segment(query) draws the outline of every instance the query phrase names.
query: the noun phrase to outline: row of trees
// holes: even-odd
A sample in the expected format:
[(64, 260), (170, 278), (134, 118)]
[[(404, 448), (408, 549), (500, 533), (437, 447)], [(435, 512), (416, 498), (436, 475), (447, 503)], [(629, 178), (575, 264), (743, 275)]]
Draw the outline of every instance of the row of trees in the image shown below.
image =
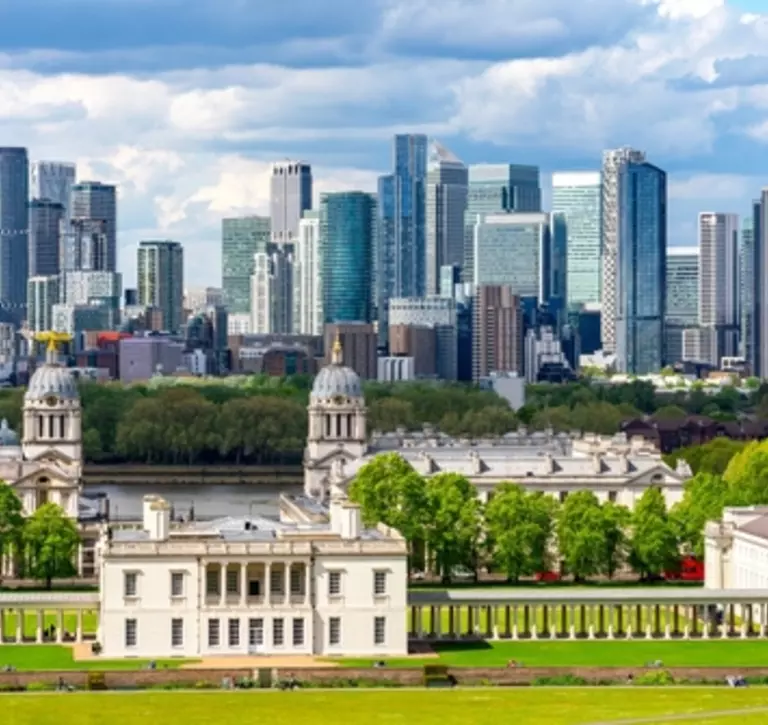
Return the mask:
[(64, 514), (61, 508), (52, 503), (43, 504), (30, 517), (24, 518), (21, 501), (7, 484), (0, 482), (0, 558), (5, 555), (14, 556), (19, 576), (40, 580), (50, 589), (53, 579), (71, 577), (77, 575), (76, 562), (80, 539), (76, 524)]
[(381, 521), (401, 531), (409, 543), (414, 568), (428, 568), (447, 580), (455, 567), (467, 567), (475, 571), (484, 564), (504, 574), (513, 582), (557, 567), (554, 558), (555, 550), (564, 569), (578, 581), (601, 575), (611, 577), (627, 563), (643, 578), (652, 578), (678, 566), (682, 550), (681, 523), (676, 512), (668, 512), (662, 492), (656, 488), (648, 488), (633, 511), (611, 502), (600, 502), (592, 491), (574, 492), (561, 504), (549, 495), (529, 491), (514, 483), (500, 484), (486, 505), (481, 505), (474, 486), (462, 475), (446, 473), (424, 478), (396, 453), (376, 457), (359, 472), (350, 489), (350, 497), (361, 505), (363, 518), (369, 526)]

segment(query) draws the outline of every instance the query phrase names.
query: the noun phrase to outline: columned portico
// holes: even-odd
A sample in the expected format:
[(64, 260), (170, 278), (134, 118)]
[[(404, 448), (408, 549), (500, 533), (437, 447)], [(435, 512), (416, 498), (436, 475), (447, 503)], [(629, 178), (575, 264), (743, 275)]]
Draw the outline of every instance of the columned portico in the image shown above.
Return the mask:
[(205, 579), (206, 585), (205, 600), (207, 607), (224, 608), (261, 606), (310, 605), (311, 565), (308, 561), (277, 560), (271, 561), (225, 560), (223, 561), (209, 561), (205, 566)]
[[(98, 593), (42, 593), (10, 592), (0, 594), (0, 643), (7, 644), (78, 643), (96, 640), (96, 626), (100, 602)], [(86, 629), (86, 624), (90, 625), (90, 629)], [(0, 663), (2, 658), (0, 649)]]

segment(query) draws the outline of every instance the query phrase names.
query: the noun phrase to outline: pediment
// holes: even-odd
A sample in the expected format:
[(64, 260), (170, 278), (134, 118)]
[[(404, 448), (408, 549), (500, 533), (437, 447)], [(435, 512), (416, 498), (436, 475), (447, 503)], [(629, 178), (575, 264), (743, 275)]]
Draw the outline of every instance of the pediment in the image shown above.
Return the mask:
[(350, 452), (342, 448), (338, 448), (317, 459), (305, 462), (305, 466), (310, 469), (317, 468), (327, 468), (334, 460), (343, 460), (345, 463), (357, 460), (357, 457)]
[(76, 478), (68, 476), (58, 469), (51, 467), (41, 466), (26, 472), (11, 484), (12, 488), (23, 489), (37, 489), (39, 480), (43, 478), (47, 479), (46, 488), (71, 488), (79, 486)]
[(647, 485), (658, 482), (653, 480), (656, 475), (661, 477), (658, 483), (665, 483), (674, 482), (683, 483), (686, 479), (681, 474), (665, 465), (661, 464), (630, 477), (627, 483), (629, 485), (641, 483)]
[(28, 460), (41, 461), (49, 461), (53, 463), (61, 462), (70, 465), (76, 461), (61, 451), (54, 448), (49, 448), (38, 454)]

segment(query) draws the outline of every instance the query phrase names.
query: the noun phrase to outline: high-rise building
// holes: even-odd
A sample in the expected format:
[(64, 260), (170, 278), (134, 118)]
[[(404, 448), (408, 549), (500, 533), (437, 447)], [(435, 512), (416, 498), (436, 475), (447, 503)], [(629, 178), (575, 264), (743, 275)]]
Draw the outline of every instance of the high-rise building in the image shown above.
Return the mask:
[(107, 220), (97, 219), (74, 217), (68, 223), (63, 218), (60, 229), (60, 266), (63, 271), (107, 271), (109, 242)]
[(29, 247), (29, 277), (57, 275), (60, 271), (60, 228), (65, 212), (64, 206), (60, 203), (45, 199), (33, 199), (29, 204), (29, 235), (28, 239)]
[(29, 175), (27, 149), (12, 147), (1, 147), (0, 152), (0, 305), (13, 321), (20, 322), (23, 317), (27, 294), (27, 282), (29, 274), (28, 239), (28, 187)]
[(53, 306), (59, 302), (59, 276), (40, 276), (30, 277), (28, 281), (27, 310), (27, 327), (33, 332), (45, 332), (53, 329)]
[(601, 335), (604, 353), (615, 353), (617, 349), (616, 327), (618, 303), (617, 293), (620, 237), (621, 220), (625, 214), (621, 206), (620, 179), (628, 164), (641, 164), (645, 162), (644, 152), (626, 148), (604, 151), (602, 169), (601, 241), (602, 257), (601, 320)]
[(35, 199), (48, 199), (63, 206), (64, 210), (63, 218), (68, 222), (71, 216), (72, 198), (72, 189), (75, 183), (76, 175), (76, 166), (72, 163), (48, 161), (37, 161), (30, 164), (30, 198)]
[(114, 272), (100, 271), (84, 271), (63, 271), (60, 277), (59, 296), (61, 305), (73, 307), (91, 307), (100, 306), (104, 308), (107, 322), (105, 329), (113, 329), (119, 322), (120, 301), (122, 296), (122, 275)]
[(104, 232), (106, 236), (106, 245), (104, 266), (98, 268), (106, 271), (115, 272), (117, 268), (117, 208), (116, 189), (114, 185), (104, 184), (98, 181), (86, 181), (73, 185), (72, 190), (72, 202), (71, 215), (72, 219), (99, 221), (104, 223)]
[(433, 140), (429, 150), (426, 193), (426, 262), (425, 266), (426, 278), (426, 295), (440, 294), (440, 269), (446, 265), (462, 266), (464, 254), (464, 219), (467, 203), (468, 169), (450, 150)]
[(722, 358), (736, 356), (738, 351), (739, 302), (738, 215), (704, 212), (699, 214), (699, 248), (700, 252), (699, 275), (699, 327), (706, 332), (709, 343), (700, 347), (708, 354), (701, 361), (718, 367)]
[(683, 349), (683, 330), (694, 328), (698, 325), (699, 305), (699, 247), (668, 247), (667, 254), (665, 321), (665, 363), (674, 364), (684, 360)]
[(284, 334), (292, 332), (292, 313), (293, 263), (294, 245), (288, 243), (279, 245), (270, 242), (265, 252), (260, 252), (254, 255), (254, 272), (252, 278), (251, 301), (251, 334)]
[(426, 135), (395, 135), (393, 173), (379, 178), (378, 187), (377, 259), (375, 264), (377, 281), (376, 304), (378, 313), (380, 342), (385, 343), (388, 326), (388, 301), (393, 297), (423, 297), (425, 286), (425, 193), (428, 141)]
[(376, 197), (367, 193), (354, 191), (323, 194), (320, 201), (320, 236), (323, 253), (322, 258), (323, 313), (325, 324), (345, 322), (371, 322), (374, 295), (373, 286), (373, 258), (376, 227)]
[(555, 172), (552, 178), (552, 211), (564, 215), (567, 228), (567, 279), (568, 303), (574, 305), (599, 303), (601, 298), (602, 273), (601, 268), (601, 214), (602, 192), (601, 176), (599, 172)]
[(753, 243), (752, 308), (752, 358), (748, 361), (752, 374), (760, 378), (768, 378), (768, 332), (764, 329), (768, 320), (768, 186), (762, 190), (760, 200), (753, 205)]
[(254, 254), (265, 252), (270, 239), (270, 218), (255, 215), (242, 217), (222, 219), (222, 287), (224, 295), (224, 303), (230, 314), (251, 314), (251, 279), (254, 269)]
[(754, 207), (756, 202), (752, 202), (752, 212), (743, 221), (741, 232), (739, 251), (740, 263), (740, 288), (741, 292), (740, 303), (740, 353), (743, 358), (748, 361), (753, 358), (752, 351), (753, 334), (752, 327), (754, 280), (754, 252), (755, 248), (754, 229)]
[(617, 365), (618, 371), (634, 374), (645, 374), (658, 372), (664, 364), (664, 328), (666, 284), (667, 214), (667, 184), (665, 172), (649, 163), (630, 161), (622, 166), (618, 181), (618, 206), (620, 210), (617, 248), (613, 259), (618, 261), (616, 292), (617, 311), (615, 328)]
[(306, 211), (299, 223), (299, 232), (294, 251), (293, 280), (293, 331), (298, 334), (322, 335), (324, 322), (323, 305), (323, 277), (322, 266), (323, 262), (320, 232), (320, 213), (316, 211)]
[(474, 314), (473, 327), (473, 378), (475, 382), (496, 372), (502, 372), (523, 374), (523, 327), (522, 304), (520, 299), (509, 286), (497, 285), (481, 285), (477, 288), (473, 310)]
[(540, 173), (539, 167), (513, 164), (478, 164), (469, 166), (468, 173), (468, 188), (465, 227), (463, 278), (464, 282), (471, 282), (474, 276), (473, 256), (474, 252), (473, 233), (474, 224), (478, 215), (497, 214), (507, 212), (541, 212), (541, 200)]
[(171, 332), (179, 332), (184, 324), (183, 313), (184, 276), (182, 245), (178, 242), (166, 240), (141, 241), (138, 248), (137, 265), (138, 292), (139, 304), (144, 307), (156, 307), (162, 312), (164, 330)]
[(298, 234), (299, 222), (304, 212), (312, 208), (312, 174), (310, 164), (299, 161), (284, 161), (272, 165), (270, 203), (271, 241), (277, 244), (293, 243)]

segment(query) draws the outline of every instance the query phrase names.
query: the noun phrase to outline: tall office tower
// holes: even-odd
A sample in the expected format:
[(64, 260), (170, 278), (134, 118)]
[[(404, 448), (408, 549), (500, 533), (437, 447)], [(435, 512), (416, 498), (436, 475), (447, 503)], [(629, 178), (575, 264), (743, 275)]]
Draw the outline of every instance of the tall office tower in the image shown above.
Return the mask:
[(251, 334), (284, 334), (292, 332), (292, 313), (293, 263), (294, 245), (269, 243), (265, 252), (257, 253), (254, 257), (254, 271), (251, 282)]
[(474, 250), (473, 237), (473, 230), (477, 215), (494, 214), (509, 212), (541, 212), (541, 202), (540, 171), (538, 166), (506, 164), (482, 164), (469, 166), (467, 205), (465, 220), (465, 234), (463, 272), (463, 282), (471, 282), (474, 276), (473, 257)]
[(620, 372), (643, 374), (659, 372), (664, 363), (664, 331), (666, 280), (667, 220), (667, 186), (666, 173), (653, 165), (643, 162), (629, 162), (623, 165), (618, 180), (618, 207), (620, 211), (617, 248), (613, 260), (618, 262), (616, 292), (616, 324), (615, 328), (617, 367)]
[(485, 377), (494, 372), (513, 372), (523, 375), (523, 327), (522, 304), (520, 299), (509, 286), (497, 285), (480, 285), (476, 290), (474, 305), (473, 336), (473, 379), (476, 383), (481, 377)]
[(565, 317), (566, 277), (565, 273), (567, 253), (565, 224), (562, 215), (529, 212), (481, 215), (477, 217), (474, 228), (474, 271), (473, 284), (477, 287), (484, 285), (506, 286), (523, 301), (527, 309), (534, 309), (541, 305), (547, 305), (561, 324)]
[(440, 269), (445, 265), (455, 265), (460, 267), (463, 263), (464, 251), (464, 218), (467, 205), (468, 169), (454, 154), (434, 140), (429, 147), (426, 193), (426, 210), (425, 214), (426, 234), (425, 290), (427, 295), (440, 294)]
[(699, 314), (699, 249), (695, 247), (668, 247), (667, 252), (666, 294), (665, 317), (665, 352), (664, 357), (666, 365), (684, 361), (683, 348), (683, 336), (684, 330), (695, 328), (698, 324)]
[(179, 242), (164, 240), (155, 240), (139, 242), (137, 261), (138, 301), (142, 307), (153, 307), (162, 311), (163, 327), (168, 332), (179, 332), (185, 322), (183, 318), (183, 299), (184, 281), (183, 248)]
[(27, 327), (33, 332), (45, 332), (53, 329), (53, 306), (59, 302), (59, 276), (34, 276), (29, 278), (28, 283), (27, 306)]
[(312, 174), (310, 164), (299, 161), (284, 161), (272, 165), (270, 197), (271, 241), (276, 244), (293, 243), (298, 234), (299, 222), (304, 212), (312, 208)]
[(376, 220), (376, 198), (371, 194), (353, 191), (347, 192), (323, 194), (320, 201), (320, 236), (323, 253), (322, 258), (323, 315), (325, 324), (347, 322), (372, 322), (373, 293), (373, 257)]
[(567, 227), (567, 284), (569, 305), (592, 304), (600, 303), (602, 278), (601, 263), (601, 214), (602, 192), (601, 176), (599, 172), (555, 172), (552, 177), (552, 212), (564, 214)]
[(619, 181), (628, 164), (641, 164), (645, 162), (645, 153), (629, 148), (604, 151), (602, 169), (601, 239), (602, 261), (601, 315), (601, 335), (604, 353), (615, 353), (617, 349), (616, 326), (618, 302), (617, 289), (619, 266), (618, 256), (621, 219), (624, 214), (621, 205)]
[(113, 329), (119, 324), (120, 304), (122, 296), (122, 275), (118, 273), (105, 271), (81, 271), (63, 271), (60, 276), (59, 293), (59, 308), (65, 308), (74, 310), (73, 319), (77, 319), (79, 308), (101, 308), (105, 329)]
[(62, 271), (107, 271), (109, 242), (108, 235), (108, 224), (106, 220), (74, 217), (67, 224), (66, 220), (62, 219), (60, 230), (60, 267)]
[(27, 282), (29, 274), (28, 237), (28, 184), (29, 176), (27, 150), (23, 148), (1, 147), (0, 152), (0, 305), (16, 323), (22, 321), (27, 295)]
[(740, 288), (741, 292), (740, 303), (740, 355), (748, 362), (752, 356), (752, 323), (754, 276), (754, 208), (755, 202), (752, 202), (752, 213), (743, 220), (741, 231), (739, 251), (740, 271)]
[(762, 190), (760, 200), (753, 204), (753, 243), (752, 312), (752, 357), (749, 361), (752, 374), (760, 378), (768, 378), (768, 332), (764, 328), (768, 322), (768, 187)]
[(293, 332), (297, 334), (314, 335), (322, 335), (324, 323), (323, 304), (323, 279), (322, 266), (323, 262), (320, 232), (320, 211), (306, 211), (299, 223), (299, 231), (294, 252), (293, 275)]
[(72, 197), (72, 189), (75, 183), (76, 175), (76, 166), (72, 163), (45, 161), (37, 161), (30, 164), (30, 198), (35, 199), (47, 199), (60, 204), (64, 207), (63, 218), (67, 220), (71, 217)]
[(699, 331), (702, 339), (700, 350), (705, 353), (700, 360), (718, 367), (723, 356), (734, 357), (738, 350), (739, 311), (738, 215), (733, 214), (712, 213), (706, 212), (699, 215), (699, 246), (700, 254), (699, 277)]
[(29, 204), (29, 235), (28, 239), (29, 273), (30, 277), (57, 275), (60, 271), (60, 226), (64, 218), (65, 210), (64, 206), (60, 203), (45, 199), (33, 199)]
[(117, 210), (116, 187), (96, 181), (87, 181), (76, 184), (72, 187), (72, 199), (71, 218), (83, 220), (101, 221), (105, 223), (106, 244), (105, 261), (104, 266), (99, 268), (106, 271), (115, 272), (117, 268)]
[(265, 252), (270, 239), (270, 218), (256, 215), (236, 218), (227, 218), (222, 220), (222, 286), (224, 297), (224, 303), (230, 314), (245, 315), (251, 313), (251, 279), (254, 269), (254, 254)]
[(423, 297), (425, 286), (425, 193), (428, 141), (426, 135), (396, 135), (394, 141), (394, 173), (378, 178), (377, 259), (375, 265), (377, 282), (376, 303), (379, 322), (380, 343), (385, 345), (388, 326), (388, 301), (393, 297)]

